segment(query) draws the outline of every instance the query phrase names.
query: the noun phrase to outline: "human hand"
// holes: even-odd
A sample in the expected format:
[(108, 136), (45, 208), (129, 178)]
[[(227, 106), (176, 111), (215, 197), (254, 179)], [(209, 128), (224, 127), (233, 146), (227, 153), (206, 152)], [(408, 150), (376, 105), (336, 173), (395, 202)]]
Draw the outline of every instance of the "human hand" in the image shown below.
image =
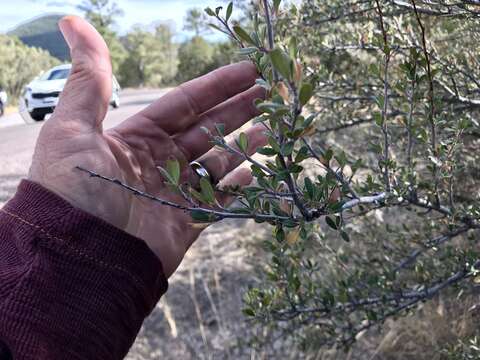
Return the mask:
[[(247, 62), (227, 66), (176, 88), (146, 108), (114, 128), (104, 131), (102, 127), (111, 96), (112, 74), (108, 47), (93, 27), (81, 18), (70, 16), (61, 20), (59, 26), (71, 50), (73, 67), (69, 78), (53, 115), (44, 125), (38, 139), (28, 179), (38, 183), (64, 198), (73, 205), (114, 225), (144, 240), (161, 261), (167, 278), (173, 273), (202, 230), (191, 225), (192, 221), (188, 213), (140, 198), (117, 186), (94, 179), (76, 170), (77, 166), (97, 172), (108, 177), (119, 179), (140, 190), (176, 203), (184, 204), (182, 197), (171, 192), (165, 185), (157, 166), (163, 166), (168, 159), (175, 158), (181, 162), (183, 181), (198, 181), (188, 164), (199, 158), (215, 179), (222, 179), (222, 185), (248, 185), (252, 179), (249, 169), (237, 168), (243, 160), (237, 156), (222, 150), (211, 150), (212, 145), (201, 126), (213, 130), (216, 123), (224, 123), (226, 135), (238, 128), (257, 114), (253, 101), (263, 96), (263, 90), (254, 84), (257, 75), (255, 67)], [(246, 131), (249, 141), (249, 153), (266, 143), (260, 127), (256, 126)]]

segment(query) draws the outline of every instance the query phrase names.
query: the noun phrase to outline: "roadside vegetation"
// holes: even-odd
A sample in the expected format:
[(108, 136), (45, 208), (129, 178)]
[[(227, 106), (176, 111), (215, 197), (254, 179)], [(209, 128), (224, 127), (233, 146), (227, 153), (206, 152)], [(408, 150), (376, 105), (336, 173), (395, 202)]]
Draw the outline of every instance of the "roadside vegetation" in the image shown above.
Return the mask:
[(50, 55), (47, 51), (37, 48), (33, 48), (25, 45), (17, 38), (4, 35), (0, 35), (0, 87), (7, 91), (10, 101), (15, 101), (20, 95), (25, 85), (41, 72), (51, 67), (60, 63), (60, 61)]

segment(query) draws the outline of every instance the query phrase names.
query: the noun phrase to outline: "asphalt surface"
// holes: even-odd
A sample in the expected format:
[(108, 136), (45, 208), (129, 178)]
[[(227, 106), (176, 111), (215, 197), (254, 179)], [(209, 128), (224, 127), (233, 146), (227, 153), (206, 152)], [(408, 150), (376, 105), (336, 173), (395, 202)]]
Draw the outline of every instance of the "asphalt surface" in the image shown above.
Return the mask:
[[(35, 122), (27, 117), (18, 113), (14, 113), (0, 118), (0, 206), (2, 206), (13, 194), (19, 182), (28, 172), (35, 145), (40, 129), (44, 122)], [(121, 106), (117, 109), (110, 109), (104, 123), (104, 127), (107, 128), (114, 126), (142, 109), (163, 95), (167, 90), (149, 90), (145, 89), (139, 90), (132, 90), (128, 89), (121, 92), (120, 96), (121, 102)]]

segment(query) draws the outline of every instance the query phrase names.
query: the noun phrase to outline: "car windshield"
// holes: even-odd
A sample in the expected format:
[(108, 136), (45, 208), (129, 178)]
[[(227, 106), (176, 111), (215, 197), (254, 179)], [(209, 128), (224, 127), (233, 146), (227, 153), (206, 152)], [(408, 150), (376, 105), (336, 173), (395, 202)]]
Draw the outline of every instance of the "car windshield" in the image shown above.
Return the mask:
[(57, 80), (64, 79), (68, 78), (68, 77), (70, 73), (70, 69), (56, 69), (58, 70), (53, 70), (42, 75), (40, 79), (43, 80)]

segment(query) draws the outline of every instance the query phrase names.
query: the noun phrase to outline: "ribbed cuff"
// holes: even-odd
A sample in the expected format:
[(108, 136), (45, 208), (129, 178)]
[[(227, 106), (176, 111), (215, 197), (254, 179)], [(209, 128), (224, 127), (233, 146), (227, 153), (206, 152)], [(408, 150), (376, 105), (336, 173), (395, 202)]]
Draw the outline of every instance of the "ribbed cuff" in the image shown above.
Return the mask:
[(129, 234), (98, 218), (72, 206), (65, 200), (38, 184), (27, 180), (22, 180), (14, 197), (5, 205), (4, 210), (25, 223), (36, 228), (40, 236), (50, 240), (50, 243), (62, 250), (66, 250), (83, 258), (115, 271), (120, 271), (129, 276), (136, 282), (142, 292), (150, 298), (153, 306), (166, 291), (168, 287), (168, 282), (164, 274), (160, 260), (150, 249), (144, 241)]

